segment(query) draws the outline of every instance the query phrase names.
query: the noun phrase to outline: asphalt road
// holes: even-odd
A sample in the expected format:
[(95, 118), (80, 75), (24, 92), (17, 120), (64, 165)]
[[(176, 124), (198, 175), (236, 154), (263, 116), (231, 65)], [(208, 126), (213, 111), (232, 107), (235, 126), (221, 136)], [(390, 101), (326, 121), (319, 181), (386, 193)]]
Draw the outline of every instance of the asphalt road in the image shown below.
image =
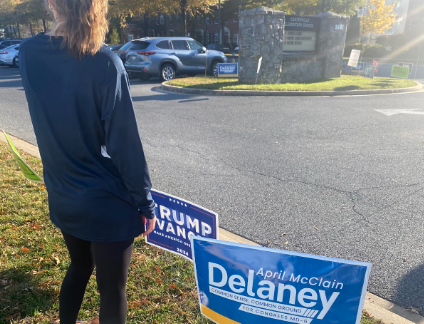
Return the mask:
[[(261, 244), (277, 248), (341, 258), (365, 261), (374, 263), (368, 291), (406, 307), (414, 307), (424, 312), (424, 243), (423, 239), (424, 185), (423, 161), (424, 149), (424, 114), (424, 93), (391, 95), (346, 97), (209, 97), (160, 93), (155, 88), (160, 84), (156, 81), (145, 83), (133, 81), (132, 90), (135, 109), (155, 188), (182, 197), (219, 213), (221, 227)], [(12, 134), (35, 144), (35, 140), (18, 71), (10, 68), (0, 68), (0, 127)], [(395, 109), (416, 110), (389, 116), (375, 110), (390, 110)]]

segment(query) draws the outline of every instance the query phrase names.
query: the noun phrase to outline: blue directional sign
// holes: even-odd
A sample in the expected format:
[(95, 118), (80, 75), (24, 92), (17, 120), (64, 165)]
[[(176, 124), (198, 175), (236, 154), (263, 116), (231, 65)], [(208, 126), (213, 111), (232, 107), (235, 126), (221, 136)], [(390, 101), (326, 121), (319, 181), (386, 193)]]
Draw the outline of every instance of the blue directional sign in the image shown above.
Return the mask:
[(218, 77), (238, 77), (238, 63), (219, 63), (218, 66)]
[(157, 218), (156, 227), (154, 231), (146, 237), (146, 242), (150, 244), (192, 260), (192, 251), (191, 247), (190, 236), (195, 235), (214, 239), (218, 239), (218, 214), (180, 198), (152, 189), (151, 194), (156, 204), (155, 213)]
[(328, 324), (359, 324), (361, 317), (371, 265), (367, 263), (343, 260), (227, 242), (192, 236), (193, 259), (202, 314), (219, 324), (273, 324), (277, 323)]

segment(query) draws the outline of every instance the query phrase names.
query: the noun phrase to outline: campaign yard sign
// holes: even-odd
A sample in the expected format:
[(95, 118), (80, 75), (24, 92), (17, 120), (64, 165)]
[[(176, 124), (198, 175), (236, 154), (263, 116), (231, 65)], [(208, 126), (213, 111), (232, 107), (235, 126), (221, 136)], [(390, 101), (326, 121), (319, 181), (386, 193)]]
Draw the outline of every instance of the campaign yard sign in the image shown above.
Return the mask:
[(411, 76), (414, 65), (413, 63), (403, 63), (401, 62), (397, 65), (403, 67), (408, 67), (409, 69), (409, 73)]
[(180, 198), (152, 189), (151, 194), (156, 204), (155, 208), (155, 212), (157, 220), (155, 230), (146, 237), (146, 242), (150, 244), (186, 258), (192, 261), (192, 251), (191, 247), (190, 236), (194, 235), (214, 239), (218, 239), (218, 215), (212, 211)]
[(351, 70), (358, 71), (363, 71), (364, 69), (365, 64), (363, 63), (359, 63), (355, 66), (357, 67), (351, 67)]
[(364, 71), (364, 77), (373, 79), (375, 74), (375, 69), (374, 65), (369, 65), (371, 66), (367, 66)]
[(371, 265), (367, 263), (343, 260), (279, 250), (214, 240), (193, 236), (192, 241), (193, 257), (200, 304), (203, 315), (220, 324), (272, 324), (276, 323), (327, 324), (359, 324), (361, 317)]
[(218, 77), (238, 77), (238, 63), (219, 63), (218, 66)]
[(392, 69), (391, 75), (392, 77), (405, 78), (409, 78), (410, 71), (408, 66), (405, 67), (394, 65), (393, 64)]
[(361, 52), (362, 51), (358, 50), (353, 49), (351, 52), (351, 54), (348, 62), (348, 66), (355, 67), (357, 67), (359, 60)]

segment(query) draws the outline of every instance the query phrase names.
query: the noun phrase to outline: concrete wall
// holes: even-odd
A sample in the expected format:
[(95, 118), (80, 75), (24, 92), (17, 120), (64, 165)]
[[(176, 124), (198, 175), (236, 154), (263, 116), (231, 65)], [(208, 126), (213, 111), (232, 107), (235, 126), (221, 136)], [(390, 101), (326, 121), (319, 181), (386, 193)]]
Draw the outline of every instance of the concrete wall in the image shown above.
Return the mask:
[[(239, 12), (239, 42), (240, 46), (239, 59), (239, 78), (242, 83), (255, 83), (257, 78), (259, 83), (265, 83), (270, 84), (292, 82), (303, 82), (313, 80), (340, 77), (346, 34), (349, 18), (328, 12), (313, 16), (320, 19), (320, 26), (317, 32), (317, 44), (315, 52), (285, 52), (283, 47), (285, 13), (264, 7)], [(256, 74), (259, 57), (262, 57), (262, 64), (258, 79)]]

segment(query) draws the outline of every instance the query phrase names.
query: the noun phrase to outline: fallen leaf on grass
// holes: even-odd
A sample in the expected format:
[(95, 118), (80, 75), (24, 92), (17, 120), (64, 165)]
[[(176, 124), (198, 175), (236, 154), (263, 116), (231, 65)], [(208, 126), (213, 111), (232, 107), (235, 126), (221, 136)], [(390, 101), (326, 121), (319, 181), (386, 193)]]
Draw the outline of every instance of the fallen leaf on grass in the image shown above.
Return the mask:
[(25, 247), (21, 247), (21, 252), (26, 253), (30, 252), (30, 249), (29, 249)]
[(56, 256), (53, 254), (52, 253), (52, 257), (55, 261), (57, 266), (58, 265), (60, 264), (60, 259)]
[(37, 187), (41, 190), (47, 190), (43, 187)]
[(30, 225), (29, 223), (29, 227), (37, 231), (41, 228), (41, 225), (39, 225), (35, 223), (31, 223)]

